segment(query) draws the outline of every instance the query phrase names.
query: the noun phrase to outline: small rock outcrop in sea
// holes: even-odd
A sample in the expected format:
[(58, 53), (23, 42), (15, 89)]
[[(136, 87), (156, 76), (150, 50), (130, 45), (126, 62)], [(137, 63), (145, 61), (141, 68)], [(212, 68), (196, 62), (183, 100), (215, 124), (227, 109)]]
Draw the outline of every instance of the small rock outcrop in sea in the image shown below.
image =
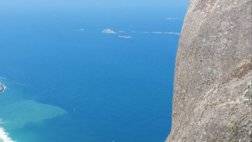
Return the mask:
[(184, 24), (183, 30), (180, 41), (180, 46), (178, 50), (176, 62), (176, 72), (174, 93), (173, 118), (172, 129), (167, 141), (170, 142), (252, 142), (252, 0), (190, 0), (190, 6)]
[(6, 87), (3, 83), (0, 82), (0, 93), (3, 93), (5, 91)]

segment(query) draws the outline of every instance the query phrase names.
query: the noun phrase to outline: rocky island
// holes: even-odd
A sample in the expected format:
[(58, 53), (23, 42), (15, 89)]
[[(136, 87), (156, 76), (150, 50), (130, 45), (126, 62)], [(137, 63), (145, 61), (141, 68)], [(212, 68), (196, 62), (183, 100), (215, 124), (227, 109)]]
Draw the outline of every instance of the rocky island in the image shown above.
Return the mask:
[(3, 94), (6, 88), (6, 86), (2, 83), (0, 81), (0, 95), (2, 92)]
[(180, 46), (178, 50), (176, 62), (176, 70), (174, 94), (172, 130), (167, 142), (252, 142), (252, 0), (190, 0), (190, 6), (184, 24), (180, 40)]

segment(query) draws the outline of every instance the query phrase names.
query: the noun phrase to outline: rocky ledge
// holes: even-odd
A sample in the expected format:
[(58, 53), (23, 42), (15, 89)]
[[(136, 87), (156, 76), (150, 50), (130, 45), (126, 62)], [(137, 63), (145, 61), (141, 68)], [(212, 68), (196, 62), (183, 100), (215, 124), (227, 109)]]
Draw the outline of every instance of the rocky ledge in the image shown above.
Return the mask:
[(176, 62), (176, 72), (174, 94), (173, 117), (173, 121), (171, 133), (167, 141), (170, 142), (252, 142), (252, 0), (191, 0), (188, 12), (185, 20), (180, 42), (180, 46), (178, 50)]

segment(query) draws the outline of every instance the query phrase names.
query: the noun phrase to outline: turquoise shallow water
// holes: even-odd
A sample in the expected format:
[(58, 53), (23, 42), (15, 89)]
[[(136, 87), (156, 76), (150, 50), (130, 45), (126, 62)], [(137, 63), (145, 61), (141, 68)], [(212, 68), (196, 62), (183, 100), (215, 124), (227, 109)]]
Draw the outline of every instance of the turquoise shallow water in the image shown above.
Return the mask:
[(170, 9), (148, 10), (136, 11), (136, 9), (107, 11), (100, 10), (89, 12), (78, 9), (68, 11), (60, 9), (40, 11), (33, 9), (19, 13), (15, 11), (10, 12), (2, 10), (0, 14), (2, 19), (0, 27), (0, 48), (1, 52), (0, 61), (1, 68), (0, 72), (1, 80), (9, 87), (4, 95), (0, 96), (0, 116), (2, 124), (12, 138), (18, 142), (108, 142), (160, 142), (164, 141), (170, 129), (171, 121), (171, 110), (172, 88), (175, 58), (176, 49), (179, 37), (178, 32), (180, 32), (185, 8), (178, 10)]

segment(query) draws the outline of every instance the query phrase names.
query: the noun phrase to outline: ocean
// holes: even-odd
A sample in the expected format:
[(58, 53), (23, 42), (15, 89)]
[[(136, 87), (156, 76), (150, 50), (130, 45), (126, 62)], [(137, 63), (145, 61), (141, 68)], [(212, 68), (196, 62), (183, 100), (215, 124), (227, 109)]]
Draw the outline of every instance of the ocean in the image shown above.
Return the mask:
[(0, 10), (1, 23), (0, 28), (0, 81), (7, 86), (5, 93), (0, 95), (0, 137), (8, 135), (10, 139), (3, 142), (15, 141), (20, 142), (164, 142), (171, 128), (172, 98), (174, 67), (177, 47), (185, 10), (185, 6), (178, 9), (174, 8), (144, 9), (140, 10), (136, 8), (128, 9), (105, 9), (89, 10), (64, 8), (60, 9), (36, 9), (12, 10), (4, 9)]

